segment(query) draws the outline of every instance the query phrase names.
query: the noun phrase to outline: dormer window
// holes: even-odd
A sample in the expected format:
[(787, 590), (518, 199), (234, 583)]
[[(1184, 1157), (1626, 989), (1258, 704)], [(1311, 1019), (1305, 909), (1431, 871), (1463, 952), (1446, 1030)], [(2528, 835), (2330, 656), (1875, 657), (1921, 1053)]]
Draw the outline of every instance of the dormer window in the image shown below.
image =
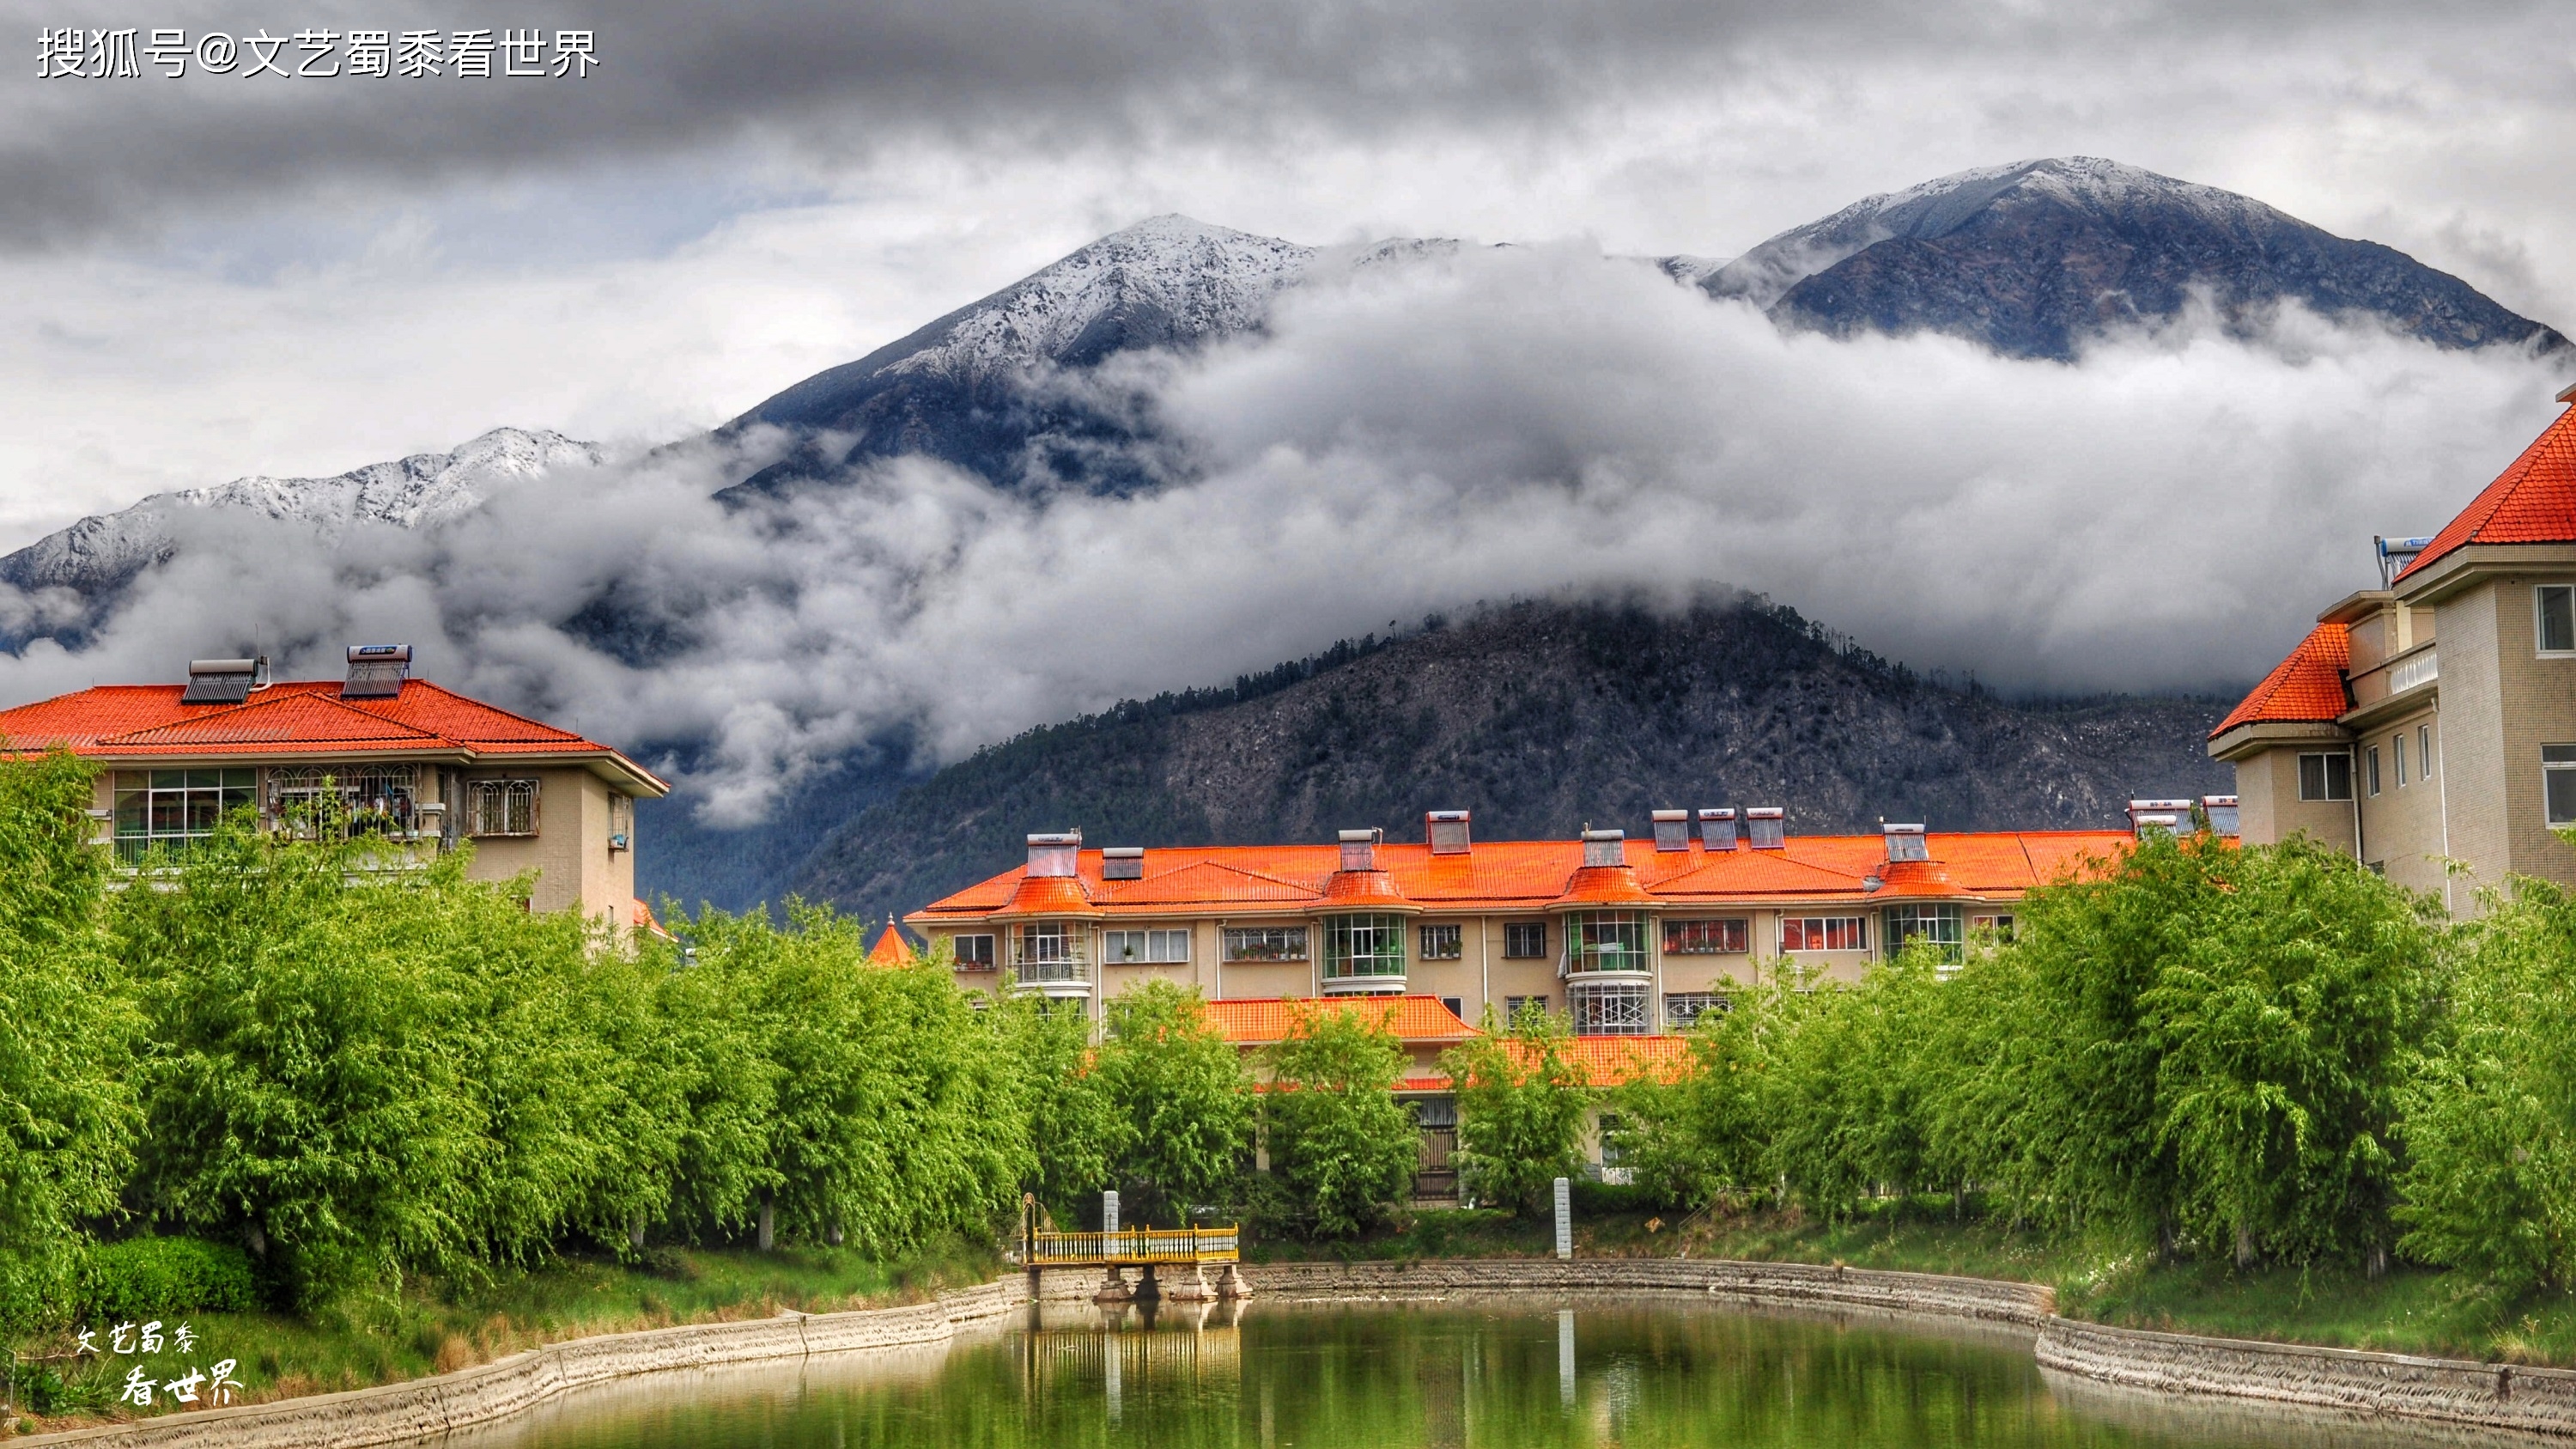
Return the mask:
[(1757, 850), (1785, 850), (1785, 810), (1779, 807), (1752, 807), (1745, 811), (1750, 847)]

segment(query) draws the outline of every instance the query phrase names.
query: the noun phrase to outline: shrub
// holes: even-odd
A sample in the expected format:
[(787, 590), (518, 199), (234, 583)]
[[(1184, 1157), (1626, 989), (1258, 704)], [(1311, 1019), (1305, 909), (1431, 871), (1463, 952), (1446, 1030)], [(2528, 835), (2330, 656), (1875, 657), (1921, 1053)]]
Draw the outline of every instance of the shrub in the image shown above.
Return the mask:
[(1382, 1018), (1365, 1016), (1365, 1008), (1320, 1007), (1299, 1012), (1288, 1037), (1269, 1051), (1273, 1085), (1262, 1106), (1273, 1174), (1286, 1193), (1290, 1217), (1317, 1236), (1350, 1236), (1383, 1220), (1408, 1191), (1420, 1156), (1420, 1131), (1411, 1112), (1392, 1095), (1408, 1059)]
[(144, 1237), (98, 1245), (88, 1252), (81, 1274), (80, 1307), (88, 1317), (138, 1320), (191, 1312), (247, 1312), (258, 1306), (251, 1265), (242, 1249), (188, 1237)]
[(1441, 1060), (1456, 1086), (1460, 1113), (1459, 1158), (1463, 1189), (1474, 1199), (1531, 1215), (1544, 1214), (1554, 1178), (1579, 1176), (1578, 1140), (1592, 1096), (1570, 1056), (1571, 1032), (1565, 1021), (1533, 1005), (1513, 1020), (1508, 1035), (1494, 1034), (1490, 1007), (1486, 1017), (1487, 1033), (1450, 1050)]

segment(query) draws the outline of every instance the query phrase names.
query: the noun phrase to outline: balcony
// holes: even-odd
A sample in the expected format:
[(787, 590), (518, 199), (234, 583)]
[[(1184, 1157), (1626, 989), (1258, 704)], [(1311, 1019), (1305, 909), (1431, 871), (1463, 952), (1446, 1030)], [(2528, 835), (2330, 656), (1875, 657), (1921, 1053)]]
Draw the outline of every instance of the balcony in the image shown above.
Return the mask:
[(1566, 920), (1564, 951), (1560, 959), (1560, 978), (1567, 981), (1643, 982), (1651, 979), (1652, 962), (1648, 949), (1648, 920), (1640, 911), (1573, 913)]
[(2362, 709), (2434, 682), (2438, 679), (2437, 647), (2428, 642), (2351, 677), (2350, 688), (2354, 709)]
[(1009, 965), (1012, 989), (1054, 997), (1084, 997), (1090, 994), (1091, 971), (1079, 936), (1069, 932), (1060, 935), (1015, 933), (1012, 938)]

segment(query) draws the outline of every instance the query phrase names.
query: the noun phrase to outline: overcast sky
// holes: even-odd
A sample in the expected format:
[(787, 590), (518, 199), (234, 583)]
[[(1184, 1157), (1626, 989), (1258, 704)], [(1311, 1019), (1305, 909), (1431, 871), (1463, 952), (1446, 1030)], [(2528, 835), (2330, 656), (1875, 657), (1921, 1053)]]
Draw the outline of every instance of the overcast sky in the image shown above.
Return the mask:
[[(2564, 8), (2537, 4), (1756, 4), (1703, 0), (1387, 4), (1264, 0), (903, 0), (893, 3), (407, 5), (382, 1), (5, 3), (18, 37), (0, 106), (0, 282), (11, 300), (0, 358), (0, 547), (151, 491), (251, 474), (315, 474), (457, 442), (502, 422), (615, 440), (677, 437), (1011, 280), (1105, 231), (1165, 210), (1310, 243), (1403, 235), (1590, 240), (1609, 252), (1730, 254), (1863, 195), (1969, 166), (2049, 154), (2096, 153), (2249, 193), (2338, 232), (2393, 243), (2564, 329), (2576, 323), (2575, 48)], [(592, 27), (600, 65), (586, 80), (228, 76), (37, 79), (37, 32), (67, 23), (279, 35), (320, 28)]]

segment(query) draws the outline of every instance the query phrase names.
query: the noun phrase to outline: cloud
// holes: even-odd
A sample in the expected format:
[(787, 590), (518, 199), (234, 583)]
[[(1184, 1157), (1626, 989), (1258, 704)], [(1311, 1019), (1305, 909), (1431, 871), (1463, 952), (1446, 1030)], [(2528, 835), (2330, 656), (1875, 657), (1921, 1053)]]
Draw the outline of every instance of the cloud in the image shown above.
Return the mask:
[(788, 503), (728, 514), (706, 495), (758, 460), (691, 446), (537, 480), (434, 532), (360, 531), (328, 551), (269, 521), (216, 517), (77, 654), (44, 643), (0, 664), (0, 699), (25, 700), (102, 679), (171, 678), (183, 658), (264, 642), (291, 672), (332, 673), (346, 641), (405, 637), (441, 682), (573, 724), (685, 776), (712, 822), (757, 819), (801, 772), (893, 732), (940, 758), (1120, 699), (1218, 681), (1394, 622), (1515, 596), (1633, 591), (1677, 601), (1719, 586), (1762, 591), (1895, 656), (2027, 690), (2161, 689), (2244, 681), (2271, 664), (2325, 603), (2370, 580), (2369, 536), (2432, 531), (2553, 417), (2548, 369), (2512, 352), (2451, 353), (2294, 313), (2251, 344), (2198, 319), (2097, 345), (2076, 366), (2008, 361), (1951, 339), (1783, 336), (1755, 313), (1572, 243), (1474, 252), (1364, 272), (1290, 293), (1265, 335), (1188, 358), (1134, 358), (1097, 385), (1142, 392), (1194, 463), (1193, 480), (1133, 499), (1018, 499), (921, 459), (880, 465)]

